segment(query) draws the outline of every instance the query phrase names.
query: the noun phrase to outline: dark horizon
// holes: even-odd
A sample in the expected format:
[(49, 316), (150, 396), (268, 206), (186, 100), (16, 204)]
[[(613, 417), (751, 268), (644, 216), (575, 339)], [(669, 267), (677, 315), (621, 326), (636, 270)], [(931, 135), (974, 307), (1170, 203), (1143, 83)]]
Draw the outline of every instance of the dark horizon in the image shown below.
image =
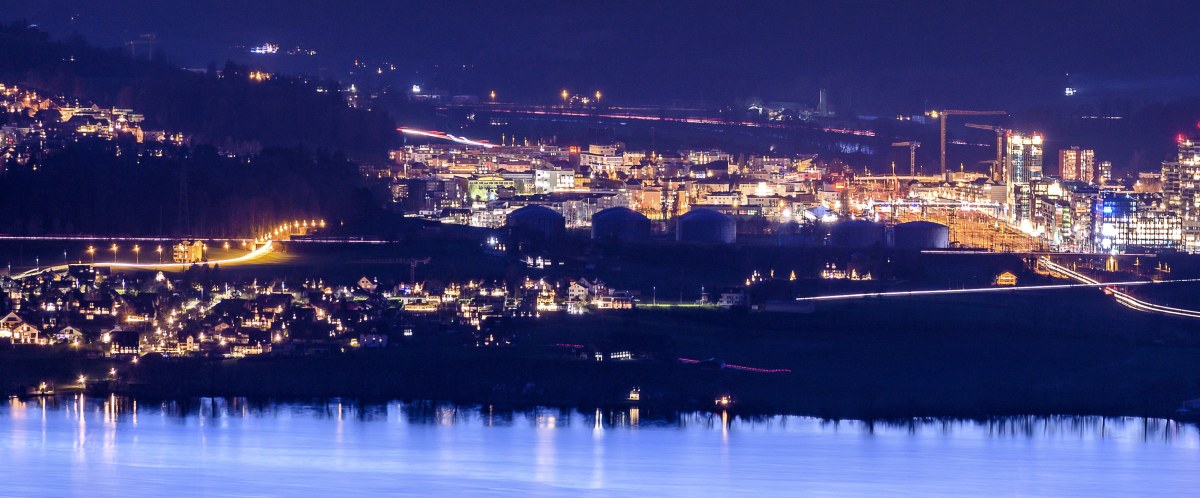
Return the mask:
[[(815, 103), (818, 89), (827, 88), (836, 107), (855, 113), (918, 113), (930, 107), (1002, 108), (1012, 110), (1063, 103), (1063, 90), (1070, 84), (1081, 98), (1170, 99), (1200, 96), (1200, 61), (1188, 49), (1200, 35), (1200, 26), (1187, 18), (1185, 3), (1161, 4), (1058, 2), (1051, 4), (1020, 2), (978, 5), (936, 1), (910, 5), (875, 2), (810, 2), (785, 5), (707, 2), (652, 5), (630, 2), (595, 4), (536, 2), (516, 7), (476, 1), (411, 5), (365, 0), (352, 6), (331, 2), (242, 2), (220, 0), (181, 4), (125, 1), (101, 6), (87, 1), (61, 1), (10, 6), (4, 21), (26, 20), (60, 38), (77, 34), (100, 46), (117, 46), (151, 32), (171, 63), (198, 69), (230, 60), (293, 72), (346, 79), (356, 59), (365, 63), (364, 73), (386, 62), (398, 66), (385, 82), (400, 87), (418, 83), (456, 93), (481, 95), (493, 89), (504, 98), (536, 102), (552, 99), (563, 87), (586, 94), (601, 89), (613, 102), (635, 104), (697, 103), (720, 106), (738, 99)], [(316, 50), (316, 56), (252, 56), (244, 47), (267, 42)]]

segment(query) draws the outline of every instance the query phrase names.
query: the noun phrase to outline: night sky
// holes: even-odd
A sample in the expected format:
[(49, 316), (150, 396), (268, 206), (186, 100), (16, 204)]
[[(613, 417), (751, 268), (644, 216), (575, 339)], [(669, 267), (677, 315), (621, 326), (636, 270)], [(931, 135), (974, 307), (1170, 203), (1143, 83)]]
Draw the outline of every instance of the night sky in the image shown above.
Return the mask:
[(60, 37), (76, 33), (100, 45), (116, 46), (143, 33), (156, 33), (169, 60), (185, 67), (203, 67), (229, 59), (256, 61), (237, 46), (271, 42), (316, 49), (318, 56), (259, 62), (298, 72), (342, 77), (355, 59), (396, 64), (395, 82), (436, 85), (454, 93), (482, 94), (493, 88), (509, 99), (533, 101), (554, 97), (563, 87), (589, 92), (601, 88), (615, 103), (726, 102), (740, 98), (810, 102), (823, 86), (839, 104), (865, 113), (918, 112), (931, 106), (1019, 107), (1061, 100), (1067, 72), (1082, 95), (1112, 93), (1142, 97), (1175, 97), (1200, 95), (1200, 60), (1195, 51), (1200, 29), (1191, 2), (713, 2), (575, 1), (567, 2), (399, 1), (201, 1), (173, 2), (80, 0), (10, 3), (0, 14), (5, 21), (25, 19)]

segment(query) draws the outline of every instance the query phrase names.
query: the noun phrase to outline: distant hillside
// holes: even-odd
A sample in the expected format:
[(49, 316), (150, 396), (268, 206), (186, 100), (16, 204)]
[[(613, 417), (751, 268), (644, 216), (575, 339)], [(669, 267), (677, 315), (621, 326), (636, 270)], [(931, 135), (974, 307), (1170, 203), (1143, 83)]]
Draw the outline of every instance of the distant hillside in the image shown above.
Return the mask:
[(252, 147), (304, 145), (357, 152), (382, 153), (394, 138), (394, 122), (386, 113), (347, 108), (335, 84), (325, 83), (326, 91), (318, 94), (316, 85), (289, 78), (279, 78), (259, 83), (250, 82), (245, 68), (227, 63), (220, 78), (215, 70), (199, 73), (171, 66), (159, 58), (153, 61), (134, 60), (122, 50), (96, 48), (77, 38), (53, 42), (46, 33), (22, 24), (0, 26), (0, 80), (109, 106), (132, 108), (145, 115), (150, 126), (189, 133), (201, 141), (226, 146)]
[[(377, 202), (363, 186), (355, 165), (339, 154), (319, 153), (303, 148), (267, 148), (252, 158), (226, 157), (209, 145), (170, 151), (163, 157), (129, 153), (114, 155), (112, 142), (92, 139), (70, 144), (67, 149), (48, 157), (38, 168), (18, 168), (5, 172), (0, 188), (0, 234), (56, 234), (252, 236), (284, 220), (323, 218), (339, 222), (378, 218)], [(125, 151), (136, 150), (136, 144), (120, 144)]]

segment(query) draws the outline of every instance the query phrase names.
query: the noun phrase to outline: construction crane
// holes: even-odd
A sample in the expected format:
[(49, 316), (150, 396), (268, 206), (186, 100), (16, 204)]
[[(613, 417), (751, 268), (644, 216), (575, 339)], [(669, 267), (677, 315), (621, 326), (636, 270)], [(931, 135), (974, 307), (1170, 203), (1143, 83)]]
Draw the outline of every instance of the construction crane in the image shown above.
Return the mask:
[(921, 142), (911, 141), (906, 141), (904, 142), (900, 142), (892, 143), (892, 146), (897, 147), (909, 147), (910, 157), (910, 176), (915, 178), (915, 150), (921, 146)]
[(999, 178), (1007, 182), (1007, 169), (1003, 159), (1003, 147), (1004, 139), (1012, 130), (1000, 127), (990, 125), (972, 124), (969, 123), (964, 125), (970, 128), (993, 131), (996, 137), (996, 151), (995, 164), (999, 171)]
[(1008, 115), (1006, 111), (982, 111), (962, 110), (945, 109), (941, 110), (931, 110), (925, 114), (931, 118), (940, 120), (940, 171), (943, 179), (948, 180), (946, 165), (946, 133), (947, 121), (950, 116), (972, 116), (995, 115)]
[(416, 285), (415, 274), (416, 266), (428, 264), (431, 258), (429, 257), (425, 257), (423, 258), (403, 258), (400, 260), (410, 266), (410, 283)]

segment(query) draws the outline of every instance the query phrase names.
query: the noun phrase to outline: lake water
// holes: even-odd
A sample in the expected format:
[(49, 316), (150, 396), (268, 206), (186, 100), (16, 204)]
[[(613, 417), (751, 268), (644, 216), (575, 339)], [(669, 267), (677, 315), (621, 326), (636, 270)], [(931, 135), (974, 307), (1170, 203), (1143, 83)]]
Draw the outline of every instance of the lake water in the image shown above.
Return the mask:
[(634, 408), (603, 411), (545, 409), (514, 411), (485, 407), (397, 403), (362, 405), (336, 401), (308, 404), (257, 404), (234, 398), (165, 403), (77, 396), (45, 400), (0, 400), (0, 496), (516, 496), (981, 496), (1194, 496), (1200, 488), (1200, 433), (1195, 426), (1160, 420), (1083, 417), (1034, 417), (979, 421), (920, 420), (885, 424), (786, 416), (746, 419), (711, 413), (652, 415)]

